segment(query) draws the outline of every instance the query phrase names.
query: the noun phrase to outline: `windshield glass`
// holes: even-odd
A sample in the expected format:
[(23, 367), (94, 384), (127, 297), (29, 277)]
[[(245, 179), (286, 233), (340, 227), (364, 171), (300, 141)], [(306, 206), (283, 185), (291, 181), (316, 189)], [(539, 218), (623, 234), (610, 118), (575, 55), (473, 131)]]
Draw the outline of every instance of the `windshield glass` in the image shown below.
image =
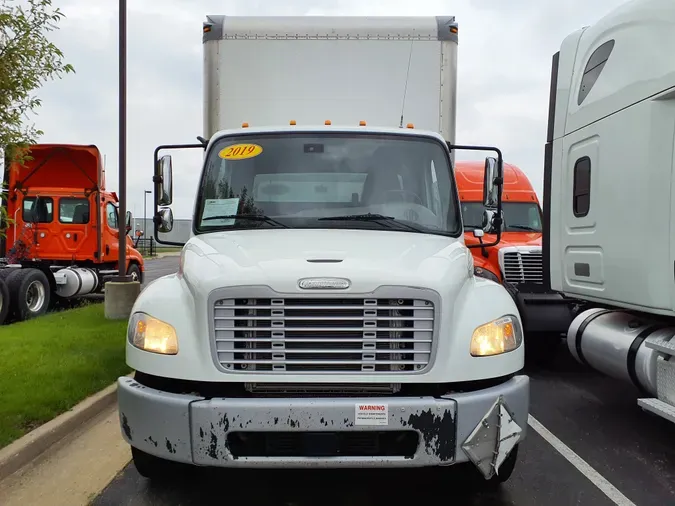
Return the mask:
[(391, 134), (386, 135), (334, 133), (328, 134), (305, 134), (299, 133), (252, 135), (222, 138), (209, 152), (202, 179), (194, 225), (196, 234), (218, 230), (261, 228), (344, 228), (377, 229), (440, 234), (457, 237), (461, 232), (456, 193), (451, 174), (447, 152), (439, 142), (431, 138)]
[[(537, 203), (531, 202), (502, 202), (504, 222), (502, 229), (505, 232), (542, 232), (542, 218), (540, 209)], [(465, 229), (472, 229), (481, 228), (484, 208), (481, 202), (461, 202), (461, 211)]]

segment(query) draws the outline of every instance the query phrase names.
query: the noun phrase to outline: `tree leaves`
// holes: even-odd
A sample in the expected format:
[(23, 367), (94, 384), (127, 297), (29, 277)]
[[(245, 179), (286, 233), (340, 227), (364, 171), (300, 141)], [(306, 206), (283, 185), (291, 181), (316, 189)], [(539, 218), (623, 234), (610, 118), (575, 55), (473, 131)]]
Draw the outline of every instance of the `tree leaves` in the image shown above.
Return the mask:
[[(52, 0), (0, 0), (0, 148), (5, 150), (5, 161), (16, 161), (20, 163), (24, 160), (27, 153), (25, 148), (34, 143), (44, 133), (33, 124), (28, 124), (28, 115), (41, 106), (41, 100), (33, 94), (45, 81), (60, 78), (65, 74), (74, 72), (73, 66), (65, 62), (62, 51), (47, 38), (48, 33), (58, 29), (58, 23), (65, 15), (57, 8), (52, 8)], [(2, 217), (6, 219), (4, 206), (2, 206)]]

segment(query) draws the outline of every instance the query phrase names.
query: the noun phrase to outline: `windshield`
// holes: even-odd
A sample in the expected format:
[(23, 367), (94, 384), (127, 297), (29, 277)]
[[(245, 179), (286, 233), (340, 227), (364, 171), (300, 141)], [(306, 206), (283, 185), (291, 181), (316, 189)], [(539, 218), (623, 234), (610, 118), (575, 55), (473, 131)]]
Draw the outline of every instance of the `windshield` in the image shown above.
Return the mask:
[[(537, 203), (531, 202), (502, 202), (504, 222), (502, 232), (542, 232), (542, 218), (540, 209)], [(465, 229), (473, 229), (482, 228), (482, 223), (484, 207), (482, 203), (478, 202), (461, 202), (461, 210)]]
[(446, 149), (438, 142), (430, 138), (392, 134), (387, 135), (334, 133), (328, 134), (306, 134), (300, 133), (255, 135), (222, 138), (209, 151), (202, 179), (194, 224), (196, 234), (218, 230), (261, 228), (336, 228), (379, 229), (458, 236), (461, 232), (457, 199)]

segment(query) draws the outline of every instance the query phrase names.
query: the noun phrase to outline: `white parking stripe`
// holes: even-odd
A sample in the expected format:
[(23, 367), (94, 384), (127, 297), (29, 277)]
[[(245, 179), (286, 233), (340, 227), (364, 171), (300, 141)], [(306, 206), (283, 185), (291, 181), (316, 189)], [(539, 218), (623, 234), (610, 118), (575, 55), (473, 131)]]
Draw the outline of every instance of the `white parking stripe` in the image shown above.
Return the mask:
[(618, 506), (634, 506), (636, 505), (625, 496), (605, 478), (559, 439), (531, 415), (529, 415), (528, 424), (574, 466), (612, 501)]

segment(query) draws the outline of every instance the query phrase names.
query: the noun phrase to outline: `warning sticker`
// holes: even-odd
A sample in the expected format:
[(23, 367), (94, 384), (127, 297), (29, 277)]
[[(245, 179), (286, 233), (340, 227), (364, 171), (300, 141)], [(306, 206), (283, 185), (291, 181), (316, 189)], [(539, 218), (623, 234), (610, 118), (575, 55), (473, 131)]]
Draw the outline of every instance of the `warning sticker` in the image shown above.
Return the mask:
[(355, 425), (384, 426), (388, 425), (388, 404), (355, 404)]

